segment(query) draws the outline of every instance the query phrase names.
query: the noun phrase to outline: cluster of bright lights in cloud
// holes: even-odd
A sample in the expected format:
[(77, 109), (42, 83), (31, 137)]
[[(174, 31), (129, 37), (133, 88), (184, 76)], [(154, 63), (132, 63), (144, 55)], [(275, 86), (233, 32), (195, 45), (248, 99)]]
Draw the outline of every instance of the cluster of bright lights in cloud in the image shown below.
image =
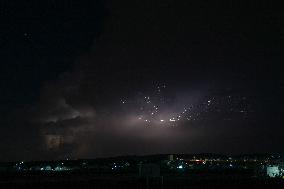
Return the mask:
[[(151, 125), (170, 126), (178, 126), (180, 122), (188, 122), (195, 121), (208, 118), (208, 114), (212, 113), (216, 114), (232, 112), (237, 113), (243, 114), (243, 116), (246, 116), (248, 112), (248, 108), (245, 103), (246, 99), (245, 97), (240, 97), (228, 95), (229, 96), (216, 96), (212, 95), (193, 97), (194, 95), (187, 93), (181, 103), (178, 95), (168, 95), (169, 91), (165, 92), (167, 87), (164, 83), (163, 85), (159, 85), (155, 88), (154, 92), (150, 92), (150, 95), (148, 94), (141, 93), (140, 96), (133, 98), (125, 98), (121, 99), (121, 105), (125, 107), (130, 112), (125, 112), (134, 116), (137, 124), (143, 124), (147, 126)], [(224, 121), (228, 118), (224, 117)], [(203, 115), (207, 114), (206, 116)]]

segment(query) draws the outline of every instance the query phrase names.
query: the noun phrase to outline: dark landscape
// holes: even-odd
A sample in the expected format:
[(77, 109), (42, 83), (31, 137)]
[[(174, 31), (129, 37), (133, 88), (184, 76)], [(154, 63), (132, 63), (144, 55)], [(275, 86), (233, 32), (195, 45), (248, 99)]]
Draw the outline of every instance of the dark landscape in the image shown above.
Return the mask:
[[(176, 154), (174, 155), (129, 156), (88, 160), (68, 160), (56, 161), (4, 163), (1, 164), (1, 187), (6, 188), (29, 188), (33, 187), (38, 188), (63, 188), (126, 188), (250, 188), (254, 187), (261, 188), (282, 188), (284, 185), (284, 162), (282, 157), (278, 155), (256, 155), (228, 156), (213, 154), (198, 154), (194, 155)], [(277, 167), (278, 172), (269, 171), (271, 167)]]

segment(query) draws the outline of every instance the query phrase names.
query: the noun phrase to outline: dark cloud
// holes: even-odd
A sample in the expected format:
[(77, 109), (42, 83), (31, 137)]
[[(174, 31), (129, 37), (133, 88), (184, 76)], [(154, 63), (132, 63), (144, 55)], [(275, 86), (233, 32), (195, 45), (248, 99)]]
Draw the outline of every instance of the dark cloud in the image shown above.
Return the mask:
[[(0, 109), (2, 113), (0, 132), (1, 140), (0, 146), (4, 153), (0, 155), (0, 159), (43, 159), (99, 157), (130, 154), (212, 152), (229, 153), (256, 152), (273, 152), (283, 150), (282, 121), (283, 91), (282, 74), (277, 63), (283, 58), (275, 42), (283, 39), (274, 33), (279, 24), (265, 23), (270, 17), (279, 18), (278, 12), (261, 6), (253, 6), (254, 12), (248, 6), (202, 2), (150, 1), (129, 1), (122, 2), (116, 1), (108, 1), (104, 4), (99, 1), (66, 5), (56, 4), (54, 9), (46, 5), (36, 5), (35, 11), (23, 19), (30, 25), (22, 28), (18, 36), (23, 36), (23, 42), (15, 38), (13, 42), (7, 43), (10, 54), (21, 51), (20, 55), (7, 60), (14, 62), (23, 62), (23, 66), (11, 66), (13, 79), (0, 89), (8, 89), (0, 96), (3, 103)], [(168, 123), (170, 118), (179, 116), (186, 107), (190, 113), (186, 113), (177, 124)], [(151, 116), (154, 104), (159, 106), (159, 114)], [(140, 122), (146, 117), (151, 123)], [(147, 105), (145, 98), (152, 100)], [(46, 12), (47, 16), (41, 15), (41, 11)], [(30, 19), (36, 17), (34, 24)], [(262, 9), (268, 10), (264, 15)], [(46, 29), (47, 34), (40, 32)]]

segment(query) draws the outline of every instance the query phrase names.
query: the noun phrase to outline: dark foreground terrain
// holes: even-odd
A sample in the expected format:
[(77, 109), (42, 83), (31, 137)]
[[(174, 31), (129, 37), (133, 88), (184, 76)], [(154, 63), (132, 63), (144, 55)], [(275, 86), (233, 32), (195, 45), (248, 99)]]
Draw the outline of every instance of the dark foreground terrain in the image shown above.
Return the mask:
[(42, 188), (59, 189), (63, 188), (78, 189), (92, 188), (97, 189), (112, 189), (116, 188), (123, 189), (161, 188), (168, 189), (174, 188), (183, 189), (189, 188), (196, 189), (212, 189), (245, 188), (271, 189), (284, 188), (284, 179), (250, 178), (226, 175), (216, 175), (212, 176), (204, 175), (196, 175), (183, 177), (171, 176), (164, 176), (162, 185), (162, 178), (149, 178), (147, 183), (147, 179), (131, 175), (103, 175), (81, 174), (53, 174), (13, 175), (1, 175), (0, 188), (10, 189), (19, 188)]

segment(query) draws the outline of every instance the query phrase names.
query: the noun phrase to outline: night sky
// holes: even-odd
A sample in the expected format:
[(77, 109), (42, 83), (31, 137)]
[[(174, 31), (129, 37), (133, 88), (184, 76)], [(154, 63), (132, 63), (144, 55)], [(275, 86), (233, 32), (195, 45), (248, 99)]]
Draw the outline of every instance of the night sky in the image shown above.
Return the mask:
[(6, 161), (17, 160), (28, 160), (92, 158), (125, 155), (135, 155), (169, 153), (222, 153), (226, 154), (249, 153), (282, 153), (284, 149), (284, 70), (282, 65), (284, 60), (284, 20), (282, 7), (270, 1), (233, 1), (229, 0), (224, 3), (212, 1), (167, 0), (83, 1), (68, 0), (32, 1), (11, 1), (0, 2), (1, 27), (0, 32), (0, 76), (0, 160)]

